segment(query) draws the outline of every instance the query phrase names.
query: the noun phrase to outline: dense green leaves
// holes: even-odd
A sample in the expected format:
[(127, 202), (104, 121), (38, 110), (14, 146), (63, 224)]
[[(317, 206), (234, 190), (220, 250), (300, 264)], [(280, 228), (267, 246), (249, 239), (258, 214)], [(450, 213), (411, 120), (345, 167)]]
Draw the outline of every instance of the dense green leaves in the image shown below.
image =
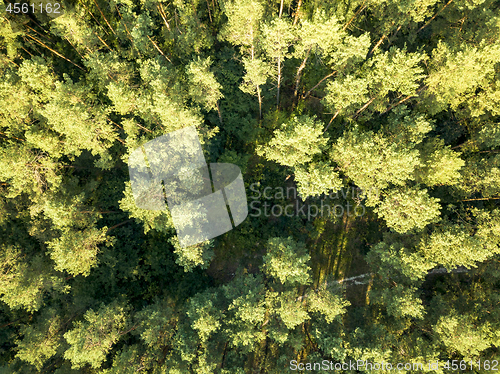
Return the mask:
[(91, 309), (86, 312), (84, 316), (84, 321), (80, 321), (74, 324), (74, 327), (67, 332), (64, 337), (71, 347), (65, 352), (64, 357), (72, 362), (72, 368), (79, 368), (89, 363), (94, 368), (100, 367), (106, 356), (114, 343), (124, 334), (125, 321), (125, 309), (116, 303), (108, 306), (103, 305), (95, 312)]
[[(255, 373), (284, 373), (292, 362), (354, 361), (424, 363), (449, 360), (498, 360), (500, 321), (499, 296), (500, 214), (497, 205), (500, 194), (500, 64), (498, 0), (321, 1), (260, 0), (188, 1), (64, 1), (64, 14), (56, 18), (9, 13), (1, 2), (0, 39), (0, 373)], [(248, 193), (249, 214), (245, 221), (222, 236), (188, 247), (180, 246), (170, 211), (141, 210), (133, 197), (127, 163), (132, 152), (154, 138), (188, 126), (196, 127), (207, 161), (238, 164)], [(164, 180), (162, 185), (167, 193), (174, 182)], [(324, 205), (336, 213), (324, 214)]]
[(259, 153), (263, 154), (266, 158), (287, 166), (297, 166), (311, 161), (313, 156), (319, 153), (324, 149), (327, 142), (327, 138), (323, 136), (323, 125), (318, 121), (313, 118), (305, 116), (293, 117), (290, 121), (274, 132), (274, 136), (265, 146), (260, 148)]
[(264, 260), (264, 273), (276, 279), (283, 284), (306, 284), (310, 282), (308, 272), (309, 268), (307, 264), (309, 257), (305, 251), (305, 246), (301, 243), (295, 243), (291, 237), (285, 239), (279, 238), (271, 238), (268, 242), (268, 250)]

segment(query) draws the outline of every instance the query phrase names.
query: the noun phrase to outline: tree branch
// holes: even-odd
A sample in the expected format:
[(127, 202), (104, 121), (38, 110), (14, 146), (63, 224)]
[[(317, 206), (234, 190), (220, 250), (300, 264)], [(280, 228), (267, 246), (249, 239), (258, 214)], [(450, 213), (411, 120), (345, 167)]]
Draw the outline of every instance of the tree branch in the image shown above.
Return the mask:
[(347, 28), (352, 22), (359, 14), (362, 11), (366, 8), (366, 4), (365, 6), (366, 1), (367, 0), (365, 0), (362, 5), (361, 7), (354, 15), (349, 21), (350, 22), (346, 23), (342, 29), (344, 32)]
[(419, 32), (429, 25), (432, 20), (434, 20), (449, 4), (454, 0), (449, 0), (434, 16), (421, 27), (417, 30), (417, 34)]
[(337, 73), (337, 71), (335, 71), (327, 75), (323, 78), (314, 86), (305, 94), (303, 98), (304, 100), (308, 98), (306, 97), (309, 97), (313, 90), (315, 90), (322, 82), (330, 77), (331, 77)]
[(363, 111), (375, 100), (376, 96), (373, 97), (357, 111), (353, 117), (354, 118), (355, 118)]
[(28, 37), (32, 39), (52, 52), (58, 56), (69, 62), (80, 69), (80, 70), (85, 71), (85, 69), (80, 66), (64, 56), (46, 45), (42, 42), (32, 36), (28, 34), (24, 34)]
[(162, 56), (166, 58), (171, 64), (172, 62), (161, 50), (156, 43), (152, 40), (150, 36), (149, 35), (147, 36), (150, 41), (151, 41), (154, 46)]
[(0, 134), (4, 136), (8, 139), (12, 138), (17, 140), (24, 141), (26, 140), (19, 138), (12, 136), (10, 137), (6, 134), (2, 132), (0, 132)]
[(104, 15), (104, 14), (101, 10), (96, 1), (97, 0), (94, 0), (94, 2), (97, 8), (101, 14), (108, 26), (110, 28), (114, 35), (116, 35), (115, 31), (114, 30), (111, 26), (110, 24)]
[(337, 116), (339, 114), (340, 110), (341, 109), (337, 110), (329, 122), (327, 126), (324, 131), (324, 133), (326, 132), (333, 121)]
[(500, 197), (495, 197), (497, 198), (482, 198), (472, 199), (468, 199), (460, 200), (461, 202), (466, 201), (477, 201), (492, 200), (496, 200), (500, 199)]
[(379, 40), (369, 53), (368, 52), (367, 58), (371, 57), (376, 49), (383, 43), (384, 38), (388, 37), (386, 35), (385, 33)]
[(129, 222), (133, 220), (134, 219), (130, 219), (115, 225), (109, 228), (108, 229), (106, 233), (106, 235), (112, 230)]
[(160, 2), (157, 6), (158, 9), (163, 20), (169, 31), (171, 31), (170, 26), (166, 19), (166, 15), (164, 11), (161, 3)]
[(216, 105), (217, 109), (220, 122), (221, 125), (223, 125), (223, 124), (222, 116), (220, 108), (219, 103), (220, 102), (216, 101)]
[(398, 102), (388, 107), (384, 112), (380, 113), (380, 115), (381, 115), (385, 114), (391, 110), (395, 107), (399, 105), (412, 98), (417, 97), (420, 92), (426, 88), (427, 88), (427, 86), (423, 86), (416, 91), (414, 95), (409, 95)]
[(84, 2), (80, 2), (81, 5), (88, 11), (91, 16), (103, 30), (108, 36), (110, 34), (107, 31), (101, 24), (89, 9), (86, 7)]

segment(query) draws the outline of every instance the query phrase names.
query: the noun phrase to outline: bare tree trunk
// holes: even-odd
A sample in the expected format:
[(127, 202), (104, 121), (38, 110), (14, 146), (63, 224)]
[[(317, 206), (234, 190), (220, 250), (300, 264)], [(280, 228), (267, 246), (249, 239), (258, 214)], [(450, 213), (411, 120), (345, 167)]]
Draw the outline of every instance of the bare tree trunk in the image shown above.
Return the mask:
[(106, 18), (104, 14), (100, 8), (95, 0), (94, 1), (94, 2), (97, 8), (101, 14), (108, 26), (110, 28), (114, 35), (116, 35), (115, 31), (114, 30)]
[(207, 4), (207, 7), (209, 15), (210, 22), (212, 23), (212, 18), (211, 14), (210, 5), (208, 0), (206, 0)]
[(337, 110), (329, 122), (327, 126), (324, 131), (325, 132), (326, 132), (333, 121), (338, 115), (340, 111), (340, 110), (341, 109)]
[(301, 78), (301, 73), (302, 71), (305, 67), (312, 47), (312, 45), (307, 52), (305, 57), (298, 69), (296, 76), (296, 80), (294, 92), (294, 99), (297, 97), (298, 91), (299, 86)]
[(383, 35), (382, 36), (377, 43), (368, 54), (367, 57), (367, 58), (371, 57), (374, 52), (383, 42), (384, 38), (386, 38), (386, 36), (385, 34)]
[(295, 14), (293, 24), (293, 26), (295, 26), (298, 20), (299, 16), (299, 12), (302, 4), (302, 0), (299, 0)]
[(28, 34), (25, 35), (38, 43), (59, 57), (62, 58), (80, 69), (80, 70), (85, 71), (86, 71), (84, 68), (79, 65), (75, 63), (58, 52), (49, 47), (45, 44), (39, 40)]
[(158, 9), (161, 16), (164, 21), (165, 24), (169, 31), (171, 31), (170, 26), (166, 18), (166, 14), (163, 9), (163, 7), (161, 3), (160, 2), (157, 6)]
[(259, 85), (257, 85), (257, 90), (259, 105), (259, 121), (262, 117), (262, 101), (260, 89)]
[(278, 57), (278, 69), (277, 86), (277, 107), (279, 108), (280, 91), (281, 75), (281, 59), (282, 58)]
[(336, 71), (333, 72), (327, 75), (323, 78), (314, 86), (304, 95), (304, 99), (308, 99), (307, 98), (312, 92), (315, 89), (325, 80), (334, 75), (338, 72)]
[(438, 11), (434, 16), (421, 27), (417, 30), (417, 34), (419, 32), (430, 24), (430, 22), (436, 18), (453, 0), (449, 0), (443, 7), (443, 8)]
[(365, 0), (365, 1), (358, 11), (355, 14), (349, 21), (350, 22), (346, 23), (342, 29), (342, 30), (346, 30), (347, 28), (352, 22), (361, 12), (362, 11), (366, 8), (365, 2), (367, 1)]
[(281, 18), (283, 10), (284, 0), (281, 0), (279, 15), (279, 18)]
[(129, 219), (125, 221), (124, 221), (113, 226), (107, 229), (109, 230), (106, 231), (106, 235), (112, 230), (125, 224), (131, 221), (133, 221), (133, 219)]
[(221, 125), (223, 125), (222, 117), (221, 112), (219, 105), (219, 103), (217, 100), (216, 105), (217, 109), (220, 122)]
[(355, 118), (369, 106), (376, 98), (376, 96), (374, 96), (358, 110), (352, 118)]

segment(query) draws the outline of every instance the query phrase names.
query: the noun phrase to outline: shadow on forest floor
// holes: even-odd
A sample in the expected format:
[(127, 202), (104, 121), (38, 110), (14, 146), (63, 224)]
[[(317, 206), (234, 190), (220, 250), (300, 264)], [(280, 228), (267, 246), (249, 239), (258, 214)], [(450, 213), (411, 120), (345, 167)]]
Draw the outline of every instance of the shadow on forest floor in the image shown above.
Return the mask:
[[(337, 218), (320, 218), (314, 222), (317, 232), (317, 238), (310, 238), (308, 245), (311, 257), (311, 265), (313, 272), (313, 289), (317, 288), (321, 284), (328, 280), (340, 280), (368, 273), (370, 269), (364, 257), (368, 249), (368, 243), (373, 242), (371, 238), (367, 238), (368, 228), (373, 222), (365, 217), (344, 216)], [(358, 306), (366, 304), (366, 294), (368, 290), (368, 284), (364, 285), (351, 285), (345, 288), (347, 297), (352, 304)]]

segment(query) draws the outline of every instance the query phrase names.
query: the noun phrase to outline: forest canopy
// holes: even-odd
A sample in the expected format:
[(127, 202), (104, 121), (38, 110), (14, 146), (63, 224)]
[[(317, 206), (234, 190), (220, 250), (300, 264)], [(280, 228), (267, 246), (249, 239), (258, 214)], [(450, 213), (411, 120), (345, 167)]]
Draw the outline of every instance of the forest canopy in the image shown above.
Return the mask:
[[(117, 373), (286, 373), (294, 363), (347, 362), (423, 363), (422, 372), (448, 373), (455, 361), (463, 372), (486, 373), (500, 362), (500, 59), (500, 0), (110, 0), (40, 0), (18, 3), (8, 0), (0, 3), (0, 329), (0, 373)], [(180, 245), (170, 211), (140, 209), (134, 199), (128, 166), (131, 153), (157, 137), (192, 126), (197, 130), (207, 162), (236, 164), (241, 170), (248, 197), (249, 214), (245, 221), (226, 234), (186, 248)], [(364, 366), (337, 372), (392, 372)]]

